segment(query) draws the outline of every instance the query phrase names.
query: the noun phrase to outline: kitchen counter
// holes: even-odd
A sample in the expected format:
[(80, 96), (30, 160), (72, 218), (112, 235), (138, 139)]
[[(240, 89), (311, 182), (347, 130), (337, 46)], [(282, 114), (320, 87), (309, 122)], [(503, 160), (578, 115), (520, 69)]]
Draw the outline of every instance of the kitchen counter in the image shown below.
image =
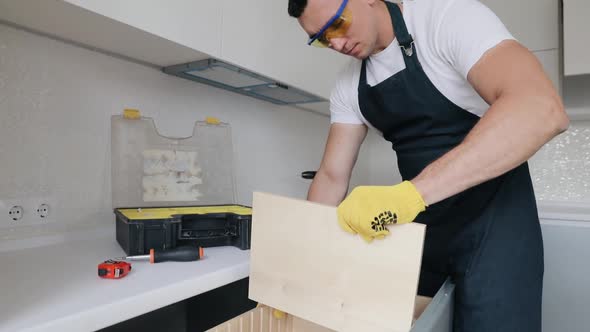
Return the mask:
[(97, 276), (97, 265), (105, 260), (126, 255), (115, 240), (114, 230), (100, 232), (90, 232), (79, 234), (76, 239), (54, 244), (5, 252), (0, 252), (1, 271), (0, 276), (0, 331), (92, 331), (103, 328), (225, 285), (248, 276), (249, 270), (249, 252), (232, 247), (206, 248), (204, 260), (192, 262), (167, 262), (156, 264), (132, 261), (132, 271), (122, 279), (103, 279)]
[(583, 203), (556, 202), (550, 201), (541, 201), (537, 203), (540, 219), (562, 221), (590, 221), (590, 205), (586, 205)]

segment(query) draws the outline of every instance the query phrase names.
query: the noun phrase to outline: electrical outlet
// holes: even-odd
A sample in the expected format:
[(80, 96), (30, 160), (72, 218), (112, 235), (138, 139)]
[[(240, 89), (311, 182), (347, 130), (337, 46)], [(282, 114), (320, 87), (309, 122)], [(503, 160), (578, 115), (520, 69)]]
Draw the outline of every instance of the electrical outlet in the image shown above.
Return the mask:
[(39, 218), (48, 218), (49, 214), (49, 205), (47, 204), (41, 204), (37, 209), (36, 211)]
[(17, 221), (23, 218), (23, 208), (20, 206), (12, 206), (9, 210), (8, 215), (9, 213), (9, 218), (13, 220), (13, 221)]
[(24, 226), (32, 226), (55, 222), (55, 213), (58, 207), (54, 198), (50, 197), (26, 197), (28, 198), (5, 200), (0, 199), (0, 216), (4, 216), (4, 218), (0, 217), (0, 228), (10, 228)]

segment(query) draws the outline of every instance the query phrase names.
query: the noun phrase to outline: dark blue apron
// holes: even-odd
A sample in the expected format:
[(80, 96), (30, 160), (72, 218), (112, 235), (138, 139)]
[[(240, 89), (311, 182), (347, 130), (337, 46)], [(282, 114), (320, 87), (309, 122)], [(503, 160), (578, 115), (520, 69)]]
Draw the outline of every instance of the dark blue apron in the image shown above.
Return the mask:
[[(415, 221), (427, 225), (419, 290), (420, 295), (433, 296), (448, 276), (456, 283), (454, 330), (480, 332), (541, 332), (541, 314), (543, 271), (543, 244), (533, 189), (527, 162), (504, 174), (428, 207)], [(367, 85), (365, 60), (362, 65), (358, 91), (360, 109), (366, 120), (383, 133), (385, 139), (390, 142), (397, 155), (399, 170), (404, 180), (411, 180), (428, 165), (459, 144), (478, 121), (479, 117), (455, 105), (439, 92), (424, 72), (418, 60), (414, 41), (408, 31), (398, 5), (386, 2), (391, 16), (396, 37), (400, 45), (406, 68), (373, 87)]]

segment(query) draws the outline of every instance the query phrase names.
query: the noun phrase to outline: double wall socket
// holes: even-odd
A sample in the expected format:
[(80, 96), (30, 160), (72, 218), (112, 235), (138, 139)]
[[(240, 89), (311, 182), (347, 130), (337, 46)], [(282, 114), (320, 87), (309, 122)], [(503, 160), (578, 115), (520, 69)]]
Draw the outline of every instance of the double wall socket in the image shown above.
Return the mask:
[(51, 197), (27, 197), (29, 198), (5, 200), (0, 199), (0, 228), (38, 225), (53, 222), (55, 221), (55, 213), (57, 206), (55, 199)]

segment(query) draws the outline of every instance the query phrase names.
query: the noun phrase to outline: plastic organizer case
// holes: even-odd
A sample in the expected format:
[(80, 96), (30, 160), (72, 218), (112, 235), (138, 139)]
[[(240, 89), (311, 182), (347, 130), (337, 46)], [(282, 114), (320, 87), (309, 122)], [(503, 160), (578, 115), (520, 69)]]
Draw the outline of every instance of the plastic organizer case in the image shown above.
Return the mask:
[(127, 110), (121, 115), (111, 116), (111, 155), (112, 203), (115, 216), (117, 241), (128, 255), (147, 254), (150, 249), (170, 249), (182, 244), (195, 244), (202, 247), (223, 246), (234, 246), (246, 251), (250, 248), (251, 208), (235, 204), (235, 194), (232, 139), (230, 126), (215, 119), (196, 122), (191, 136), (182, 138), (166, 137), (159, 134), (152, 118), (141, 116), (137, 110)]

